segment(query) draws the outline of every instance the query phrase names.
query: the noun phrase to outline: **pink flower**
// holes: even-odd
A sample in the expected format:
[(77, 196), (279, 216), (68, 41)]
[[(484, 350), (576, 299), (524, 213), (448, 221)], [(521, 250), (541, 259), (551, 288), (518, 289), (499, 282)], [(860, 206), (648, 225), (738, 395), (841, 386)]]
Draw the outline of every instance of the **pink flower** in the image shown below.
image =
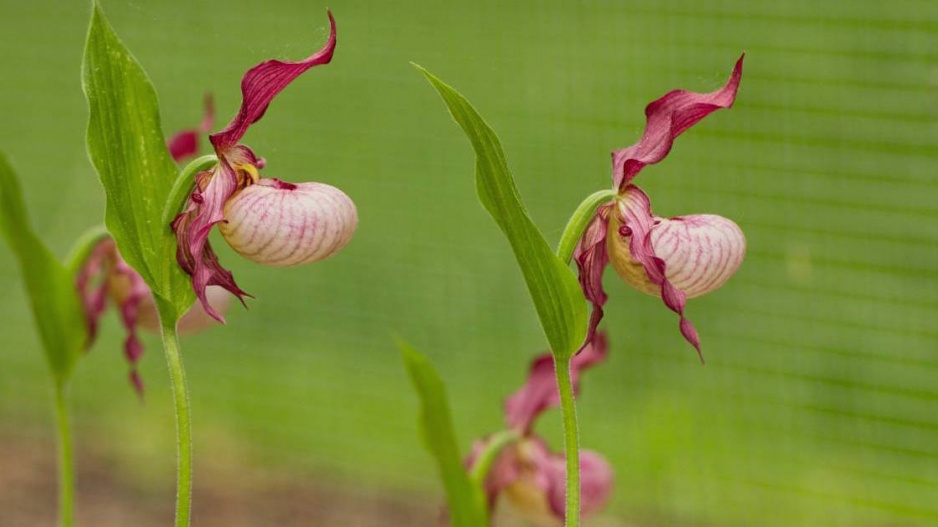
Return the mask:
[(579, 279), (586, 298), (594, 305), (588, 340), (592, 339), (603, 313), (602, 308), (607, 299), (601, 280), (606, 265), (611, 262), (617, 273), (629, 284), (640, 291), (662, 298), (666, 306), (680, 316), (679, 328), (683, 336), (700, 353), (700, 341), (696, 328), (684, 315), (686, 300), (717, 289), (737, 271), (744, 257), (746, 245), (742, 230), (731, 220), (710, 213), (664, 218), (653, 214), (649, 197), (632, 181), (645, 166), (660, 162), (670, 151), (676, 138), (712, 112), (732, 106), (740, 83), (743, 61), (740, 57), (727, 83), (717, 91), (704, 94), (675, 89), (648, 105), (645, 111), (647, 122), (644, 134), (637, 144), (613, 152), (613, 182), (619, 196), (611, 203), (601, 206), (580, 240), (573, 255), (579, 270)]
[[(111, 237), (106, 237), (96, 244), (83, 263), (76, 276), (76, 284), (84, 309), (88, 331), (88, 349), (96, 338), (99, 321), (106, 310), (108, 301), (118, 308), (121, 322), (127, 333), (124, 345), (124, 354), (130, 365), (130, 380), (139, 395), (143, 395), (143, 383), (136, 367), (144, 351), (136, 330), (140, 328), (156, 333), (160, 331), (158, 314), (150, 290), (141, 276), (124, 261)], [(182, 335), (199, 331), (217, 323), (198, 304), (191, 307), (178, 322), (177, 329)], [(226, 311), (232, 296), (221, 288), (210, 288), (208, 292), (212, 306), (221, 311)]]
[(202, 122), (198, 128), (184, 130), (176, 134), (168, 141), (167, 146), (173, 159), (177, 161), (197, 154), (199, 149), (199, 136), (208, 134), (214, 123), (214, 104), (211, 95), (207, 94), (204, 99), (205, 113)]
[[(554, 375), (554, 363), (551, 354), (544, 354), (533, 361), (526, 384), (506, 400), (505, 409), (506, 421), (510, 429), (518, 431), (521, 439), (502, 450), (485, 480), (485, 489), (490, 509), (494, 509), (499, 496), (504, 495), (525, 518), (538, 525), (551, 526), (562, 525), (565, 515), (566, 468), (564, 455), (550, 451), (545, 442), (533, 432), (533, 425), (537, 417), (551, 407), (559, 406), (559, 396)], [(581, 492), (581, 511), (584, 516), (594, 513), (603, 507), (611, 495), (614, 472), (604, 458), (595, 452), (584, 450), (580, 452)], [(597, 333), (593, 342), (572, 359), (570, 366), (575, 392), (579, 391), (579, 372), (604, 360), (607, 355), (607, 344), (604, 333)], [(466, 462), (471, 468), (492, 438), (475, 441), (472, 452)]]
[(211, 229), (218, 223), (223, 237), (240, 255), (259, 263), (276, 266), (290, 266), (317, 261), (335, 254), (349, 242), (358, 225), (357, 211), (351, 199), (337, 188), (321, 183), (288, 183), (272, 178), (261, 178), (259, 172), (266, 162), (240, 141), (251, 125), (261, 119), (273, 98), (295, 79), (310, 68), (331, 62), (336, 43), (336, 27), (330, 12), (330, 35), (326, 45), (307, 59), (298, 62), (266, 61), (250, 69), (241, 81), (242, 102), (239, 112), (226, 128), (209, 136), (219, 163), (210, 170), (197, 174), (194, 189), (183, 212), (174, 219), (172, 227), (177, 237), (177, 261), (191, 277), (194, 291), (207, 312), (221, 322), (223, 317), (210, 306), (205, 289), (212, 285), (222, 286), (242, 300), (246, 293), (237, 286), (231, 273), (222, 267), (208, 240)]

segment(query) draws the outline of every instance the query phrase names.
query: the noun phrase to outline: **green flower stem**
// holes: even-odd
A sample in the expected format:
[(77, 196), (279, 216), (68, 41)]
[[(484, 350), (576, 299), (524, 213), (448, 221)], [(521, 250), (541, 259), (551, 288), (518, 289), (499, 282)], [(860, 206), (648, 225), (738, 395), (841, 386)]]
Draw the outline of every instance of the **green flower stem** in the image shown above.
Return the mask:
[[(571, 378), (570, 365), (571, 357), (561, 358), (554, 354), (555, 371), (560, 399), (563, 425), (566, 466), (566, 527), (578, 527), (580, 516), (580, 479), (579, 456), (579, 438), (575, 400)], [(598, 208), (605, 203), (614, 199), (618, 192), (612, 188), (595, 192), (584, 199), (574, 212), (566, 225), (557, 249), (557, 256), (566, 264), (571, 261), (576, 245), (594, 217)]]
[(190, 526), (192, 487), (192, 450), (190, 404), (184, 369), (176, 332), (176, 322), (178, 318), (171, 305), (157, 296), (156, 301), (160, 315), (163, 345), (173, 390), (173, 395), (175, 406), (178, 456), (176, 510), (176, 527), (186, 527)]
[(569, 263), (578, 241), (594, 216), (596, 211), (599, 206), (617, 197), (617, 192), (612, 189), (607, 189), (596, 192), (585, 198), (573, 213), (565, 228), (558, 246), (557, 255), (564, 263)]
[(574, 393), (571, 379), (570, 364), (570, 359), (559, 361), (555, 356), (555, 370), (560, 398), (564, 437), (564, 445), (566, 461), (566, 527), (578, 527), (580, 516), (580, 483), (579, 450), (578, 428)]
[(177, 214), (181, 211), (193, 189), (196, 183), (195, 177), (198, 173), (208, 170), (218, 163), (218, 158), (214, 155), (206, 155), (195, 159), (188, 164), (178, 175), (171, 189), (162, 213), (162, 224), (169, 225)]
[(74, 523), (75, 489), (74, 457), (72, 443), (67, 401), (67, 383), (56, 381), (54, 389), (54, 401), (58, 438), (58, 445), (59, 465), (58, 469), (59, 501), (59, 527), (72, 527)]
[(470, 472), (470, 478), (478, 486), (483, 487), (486, 478), (498, 456), (504, 448), (517, 441), (520, 437), (519, 431), (513, 430), (505, 430), (492, 435), (486, 446), (477, 458), (475, 463)]

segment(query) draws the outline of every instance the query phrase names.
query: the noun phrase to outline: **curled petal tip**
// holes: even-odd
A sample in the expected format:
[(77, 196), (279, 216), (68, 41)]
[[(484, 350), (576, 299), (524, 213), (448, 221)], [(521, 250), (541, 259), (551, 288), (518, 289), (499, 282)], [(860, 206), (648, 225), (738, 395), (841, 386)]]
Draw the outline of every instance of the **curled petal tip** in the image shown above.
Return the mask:
[(340, 190), (329, 185), (318, 183), (291, 184), (271, 179), (262, 179), (259, 184), (249, 186), (232, 198), (225, 207), (226, 222), (219, 225), (222, 235), (232, 248), (242, 256), (258, 263), (281, 267), (293, 266), (322, 260), (340, 251), (351, 239), (358, 226), (357, 210), (351, 199)]
[(204, 95), (204, 115), (203, 120), (200, 126), (200, 132), (204, 134), (208, 134), (214, 125), (215, 111), (214, 100), (212, 94), (209, 92)]
[(272, 60), (265, 61), (248, 70), (241, 81), (242, 103), (238, 113), (225, 129), (209, 137), (217, 153), (221, 153), (237, 144), (251, 125), (263, 117), (271, 101), (297, 77), (314, 66), (327, 64), (332, 61), (337, 39), (335, 18), (328, 12), (330, 23), (330, 34), (325, 46), (306, 59), (295, 62)]
[(709, 93), (699, 93), (682, 90), (674, 90), (647, 105), (645, 110), (646, 118), (646, 127), (642, 137), (638, 143), (612, 153), (613, 161), (613, 181), (616, 188), (624, 189), (645, 166), (657, 163), (664, 159), (670, 151), (676, 138), (705, 117), (717, 110), (731, 107), (735, 101), (742, 74), (743, 56), (736, 63), (732, 73), (724, 86), (717, 90)]
[(140, 375), (138, 371), (134, 368), (129, 374), (129, 379), (135, 390), (140, 400), (143, 401), (144, 397), (144, 384)]

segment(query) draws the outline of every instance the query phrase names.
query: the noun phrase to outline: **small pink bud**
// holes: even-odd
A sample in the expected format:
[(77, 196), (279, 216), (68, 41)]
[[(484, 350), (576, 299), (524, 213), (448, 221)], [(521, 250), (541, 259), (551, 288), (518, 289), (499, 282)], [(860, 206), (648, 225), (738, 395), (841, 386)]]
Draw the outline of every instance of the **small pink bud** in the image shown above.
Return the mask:
[(273, 179), (261, 179), (258, 183), (247, 187), (228, 200), (224, 209), (225, 222), (220, 224), (220, 231), (231, 247), (243, 257), (262, 264), (281, 267), (293, 266), (322, 260), (338, 252), (350, 241), (358, 225), (357, 211), (351, 199), (339, 189), (322, 183), (308, 183), (292, 184)]
[[(739, 269), (745, 255), (746, 243), (743, 232), (732, 220), (716, 215), (706, 213), (672, 218), (656, 217), (650, 233), (654, 255), (664, 261), (666, 268), (665, 274), (670, 283), (689, 298), (697, 297), (719, 288)], [(625, 229), (618, 214), (611, 214), (606, 244), (610, 260), (619, 276), (639, 291), (656, 296), (661, 296), (661, 286), (651, 281), (643, 264), (633, 258), (630, 248), (630, 237), (620, 235)]]

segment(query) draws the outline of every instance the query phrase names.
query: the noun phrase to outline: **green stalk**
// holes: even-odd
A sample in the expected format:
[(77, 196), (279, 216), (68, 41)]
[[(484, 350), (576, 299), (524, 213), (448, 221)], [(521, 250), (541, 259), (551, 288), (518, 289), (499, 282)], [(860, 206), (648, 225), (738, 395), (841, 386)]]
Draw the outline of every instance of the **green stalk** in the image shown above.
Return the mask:
[(557, 256), (565, 263), (569, 263), (578, 241), (594, 216), (599, 206), (617, 197), (617, 192), (612, 189), (608, 189), (595, 192), (583, 200), (572, 215), (565, 228), (557, 249)]
[[(575, 399), (571, 378), (570, 361), (572, 357), (561, 358), (554, 354), (555, 371), (561, 404), (566, 464), (566, 527), (578, 527), (580, 516), (580, 495), (579, 438)], [(616, 198), (618, 192), (612, 188), (598, 191), (586, 197), (575, 210), (566, 225), (557, 249), (557, 255), (565, 264), (570, 262), (578, 242), (588, 227), (600, 206)]]
[(74, 459), (67, 402), (67, 383), (56, 380), (54, 387), (54, 401), (56, 421), (58, 436), (58, 462), (59, 518), (58, 523), (59, 527), (72, 527), (74, 523), (75, 493), (75, 482)]
[(190, 404), (184, 369), (176, 332), (177, 317), (174, 308), (168, 303), (155, 296), (161, 322), (162, 341), (172, 385), (176, 420), (178, 463), (177, 470), (176, 527), (186, 527), (190, 526), (192, 488), (192, 449)]
[(555, 356), (555, 370), (560, 398), (564, 438), (564, 446), (566, 461), (566, 527), (578, 527), (580, 516), (580, 477), (578, 428), (574, 393), (571, 379), (570, 360), (559, 362)]

